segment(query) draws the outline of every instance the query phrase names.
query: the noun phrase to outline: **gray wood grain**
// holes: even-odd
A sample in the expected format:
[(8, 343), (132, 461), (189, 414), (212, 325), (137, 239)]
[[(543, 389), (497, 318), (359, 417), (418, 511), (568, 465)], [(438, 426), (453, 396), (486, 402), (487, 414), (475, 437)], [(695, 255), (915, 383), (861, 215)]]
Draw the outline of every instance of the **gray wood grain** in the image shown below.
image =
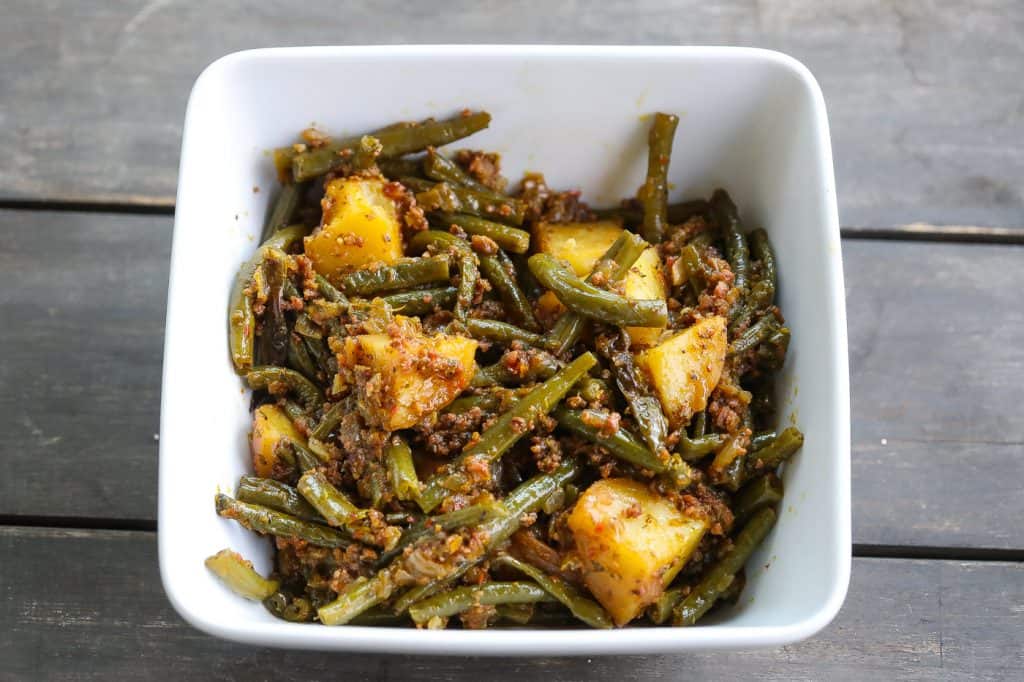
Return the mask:
[[(440, 680), (618, 680), (658, 678), (740, 680), (1009, 679), (1024, 667), (1024, 651), (1020, 646), (1020, 615), (1024, 608), (1024, 566), (1014, 563), (855, 559), (848, 600), (834, 623), (810, 641), (775, 650), (644, 657), (503, 659), (326, 654), (270, 650), (222, 642), (191, 629), (170, 609), (158, 579), (155, 538), (151, 533), (7, 528), (0, 528), (0, 554), (6, 558), (0, 577), (0, 631), (0, 679), (123, 680), (176, 679), (294, 679), (399, 680), (429, 678)], [(58, 587), (42, 566), (52, 566), (62, 575)]]
[[(1024, 282), (1023, 247), (856, 240), (844, 241), (849, 317), (853, 419), (854, 539), (859, 544), (1024, 549), (1024, 530), (1015, 520), (1024, 516), (1024, 500), (1017, 489), (1024, 476), (1024, 426), (1013, 407), (1024, 403), (1024, 382), (1019, 381), (1024, 363), (1024, 311), (1017, 298)], [(125, 521), (154, 519), (161, 353), (171, 220), (164, 217), (12, 211), (0, 213), (0, 318), (10, 321), (0, 342), (0, 420), (0, 455), (7, 475), (0, 477), (0, 516), (57, 516)]]
[(246, 48), (288, 44), (453, 43), (732, 44), (782, 49), (805, 62), (819, 79), (829, 106), (843, 225), (876, 228), (916, 223), (1024, 228), (1024, 98), (1018, 83), (1024, 64), (1024, 5), (1016, 0), (901, 2), (897, 0), (775, 0), (569, 2), (482, 0), (409, 3), (398, 0), (307, 2), (296, 5), (238, 2), (207, 3), (130, 0), (65, 3), (58, 0), (8, 1), (0, 32), (7, 67), (0, 72), (0, 141), (7, 162), (0, 167), (0, 199), (83, 201), (171, 205), (175, 187), (181, 124), (190, 83), (206, 64), (225, 53)]

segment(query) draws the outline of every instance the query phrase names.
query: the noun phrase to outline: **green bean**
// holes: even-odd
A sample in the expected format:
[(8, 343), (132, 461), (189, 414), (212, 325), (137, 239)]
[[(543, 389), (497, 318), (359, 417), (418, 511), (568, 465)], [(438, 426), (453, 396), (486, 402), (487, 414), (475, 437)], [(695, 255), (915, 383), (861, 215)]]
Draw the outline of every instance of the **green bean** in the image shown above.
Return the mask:
[(399, 615), (394, 614), (385, 609), (377, 607), (372, 607), (347, 621), (349, 625), (367, 626), (374, 627), (392, 627), (405, 625), (409, 625), (409, 619), (405, 614)]
[(274, 203), (261, 236), (261, 242), (266, 241), (274, 232), (292, 224), (301, 196), (309, 187), (304, 183), (290, 183), (282, 186)]
[(528, 364), (524, 371), (520, 373), (513, 369), (502, 359), (491, 365), (478, 369), (471, 380), (470, 386), (476, 388), (505, 384), (525, 384), (548, 380), (564, 367), (563, 363), (552, 355), (541, 351), (532, 351), (528, 357)]
[(416, 193), (417, 204), (427, 211), (439, 211), (443, 213), (459, 213), (488, 219), (513, 226), (521, 226), (524, 220), (526, 208), (525, 204), (519, 200), (489, 192), (485, 193), (468, 188), (443, 182), (437, 184), (412, 178), (402, 178), (401, 182)]
[(491, 239), (500, 247), (512, 253), (521, 254), (526, 253), (529, 249), (531, 237), (527, 231), (475, 216), (443, 212), (432, 215), (431, 219), (445, 229), (453, 225), (457, 226), (469, 235), (476, 235), (485, 236)]
[[(468, 136), (487, 127), (491, 116), (484, 111), (456, 116), (451, 119), (439, 121), (426, 121), (410, 127), (380, 129), (370, 134), (381, 143), (381, 158), (390, 158), (421, 151), (431, 146), (441, 146)], [(362, 135), (330, 141), (322, 147), (296, 154), (292, 162), (292, 172), (296, 181), (304, 181), (341, 168), (346, 162), (345, 150), (357, 149)]]
[(380, 533), (375, 533), (366, 523), (366, 511), (358, 508), (346, 495), (332, 485), (320, 470), (310, 470), (303, 474), (298, 483), (297, 490), (326, 520), (331, 527), (342, 528), (362, 543), (389, 549), (399, 540), (399, 531), (388, 526)]
[(723, 236), (725, 243), (725, 254), (734, 274), (734, 286), (742, 291), (745, 297), (748, 288), (749, 274), (749, 248), (745, 236), (742, 231), (736, 207), (729, 195), (723, 189), (717, 189), (713, 194), (710, 202), (712, 210)]
[(608, 414), (595, 410), (574, 410), (558, 406), (552, 414), (561, 427), (595, 444), (602, 446), (614, 456), (633, 465), (644, 468), (667, 477), (676, 487), (683, 488), (692, 483), (693, 473), (689, 466), (677, 455), (673, 455), (665, 460), (661, 459), (624, 428), (620, 427), (612, 434), (606, 435), (597, 427), (590, 425), (606, 421)]
[(279, 581), (265, 578), (255, 571), (251, 563), (230, 549), (222, 549), (216, 554), (209, 557), (205, 560), (205, 565), (233, 591), (243, 597), (253, 600), (261, 600), (276, 592), (280, 584)]
[[(692, 217), (706, 213), (708, 209), (708, 202), (704, 199), (695, 199), (673, 204), (667, 204), (667, 222), (672, 225), (676, 225), (684, 223)], [(602, 209), (592, 209), (598, 219), (619, 219), (627, 226), (636, 227), (642, 225), (644, 217), (643, 207), (639, 205), (628, 205)]]
[(750, 520), (737, 535), (731, 548), (704, 576), (700, 581), (673, 611), (673, 624), (677, 626), (689, 626), (694, 624), (705, 614), (728, 587), (756, 548), (760, 545), (773, 526), (776, 520), (776, 512), (770, 508), (763, 508), (752, 516)]
[(322, 440), (326, 438), (341, 422), (346, 413), (352, 411), (351, 405), (345, 401), (332, 404), (323, 415), (321, 419), (316, 426), (310, 433), (310, 437)]
[(804, 437), (800, 430), (795, 427), (788, 427), (776, 436), (774, 440), (760, 448), (755, 454), (755, 460), (760, 460), (763, 466), (769, 469), (773, 469), (793, 455), (803, 445)]
[(707, 424), (707, 414), (706, 410), (698, 413), (693, 417), (691, 432), (691, 436), (694, 438), (699, 438), (705, 435)]
[(740, 524), (744, 523), (756, 512), (765, 507), (774, 507), (783, 499), (784, 491), (782, 481), (775, 475), (770, 473), (758, 477), (748, 483), (738, 492), (733, 501), (733, 511), (736, 523)]
[(220, 516), (234, 520), (250, 530), (259, 533), (303, 540), (313, 545), (323, 547), (344, 547), (351, 544), (351, 538), (335, 529), (304, 521), (292, 515), (276, 511), (262, 506), (238, 501), (224, 494), (218, 494), (215, 499), (217, 512)]
[(687, 276), (687, 280), (695, 296), (699, 296), (705, 290), (707, 283), (707, 279), (700, 254), (696, 246), (692, 244), (688, 244), (681, 249), (679, 259), (683, 266)]
[(476, 257), (468, 242), (452, 234), (435, 230), (428, 230), (417, 233), (409, 242), (407, 246), (411, 252), (421, 252), (432, 246), (435, 250), (447, 252), (457, 260), (460, 279), (454, 313), (456, 320), (465, 321), (476, 294), (476, 286), (479, 276)]
[(680, 439), (677, 449), (681, 455), (684, 461), (691, 462), (699, 460), (716, 451), (724, 444), (726, 438), (723, 434), (710, 433), (699, 436), (696, 436), (691, 438), (683, 435)]
[(530, 603), (524, 604), (498, 604), (495, 609), (497, 620), (500, 622), (509, 622), (518, 625), (525, 625), (529, 624), (535, 613), (534, 605)]
[(324, 398), (319, 388), (305, 377), (296, 371), (280, 367), (255, 367), (246, 374), (246, 380), (251, 389), (270, 389), (273, 384), (282, 384), (295, 393), (308, 411), (316, 410), (323, 405)]
[(391, 159), (378, 159), (377, 164), (380, 171), (387, 178), (393, 180), (397, 180), (403, 177), (413, 177), (424, 178), (421, 159), (403, 158), (393, 158)]
[(779, 325), (776, 319), (773, 315), (769, 314), (763, 317), (732, 342), (729, 349), (730, 354), (735, 355), (739, 355), (748, 351), (765, 341), (775, 332), (779, 329)]
[(641, 327), (664, 327), (668, 321), (666, 302), (658, 299), (640, 300), (629, 299), (597, 287), (578, 278), (555, 258), (547, 254), (540, 253), (531, 256), (528, 262), (531, 271), (544, 286), (553, 291), (561, 303), (573, 312), (611, 325)]
[(323, 341), (311, 338), (306, 338), (305, 343), (306, 347), (325, 377), (333, 377), (337, 370), (337, 361), (333, 354), (328, 351), (325, 347)]
[(359, 144), (356, 147), (352, 159), (352, 167), (354, 171), (364, 171), (368, 170), (374, 166), (377, 158), (380, 156), (383, 150), (383, 145), (377, 138), (369, 135), (365, 135), (360, 138)]
[(760, 262), (760, 276), (751, 289), (751, 298), (755, 308), (764, 308), (773, 304), (777, 285), (777, 269), (774, 251), (768, 236), (765, 230), (759, 228), (752, 231), (749, 236), (750, 251), (754, 259)]
[(405, 440), (397, 435), (392, 435), (384, 451), (384, 456), (387, 463), (391, 487), (396, 498), (401, 501), (415, 500), (419, 495), (420, 485), (413, 461), (411, 450)]
[(457, 164), (431, 148), (427, 152), (422, 163), (423, 172), (428, 178), (437, 182), (445, 182), (451, 185), (462, 186), (466, 187), (486, 195), (489, 194), (501, 199), (505, 198), (481, 183), (467, 173)]
[(315, 468), (320, 465), (321, 459), (310, 448), (303, 444), (288, 438), (282, 438), (280, 442), (280, 447), (290, 448), (295, 461), (295, 464), (300, 472), (305, 472)]
[(293, 331), (297, 334), (305, 338), (322, 339), (324, 335), (321, 327), (314, 322), (305, 312), (300, 312), (296, 317), (293, 326)]
[(323, 522), (323, 517), (292, 487), (276, 480), (251, 476), (241, 476), (235, 498), (239, 501), (258, 505), (289, 514), (302, 520), (319, 522)]
[(302, 433), (307, 433), (310, 420), (309, 416), (305, 409), (293, 400), (286, 399), (281, 402), (282, 408), (288, 415), (298, 430)]
[(447, 532), (461, 528), (483, 524), (506, 514), (504, 506), (499, 503), (480, 503), (440, 515), (424, 517), (405, 530), (395, 547), (382, 553), (374, 565), (375, 570), (381, 568), (403, 551), (405, 547), (415, 544), (425, 538), (434, 536), (440, 532)]
[(486, 278), (497, 292), (503, 303), (507, 315), (515, 322), (528, 331), (535, 332), (540, 331), (540, 326), (534, 315), (532, 305), (517, 283), (515, 266), (509, 257), (500, 249), (494, 254), (479, 254), (480, 268)]
[(411, 259), (391, 265), (386, 265), (358, 270), (347, 275), (341, 280), (341, 288), (350, 295), (366, 296), (448, 280), (449, 276), (449, 261), (447, 257), (432, 257)]
[(510, 344), (515, 341), (519, 341), (528, 345), (537, 346), (541, 343), (541, 336), (507, 323), (496, 320), (471, 318), (466, 320), (466, 327), (471, 336), (495, 341), (505, 344)]
[(651, 393), (634, 362), (633, 355), (629, 352), (630, 342), (629, 337), (623, 333), (617, 337), (599, 336), (596, 342), (598, 350), (608, 361), (617, 386), (625, 399), (636, 422), (641, 435), (651, 451), (656, 455), (667, 449), (665, 443), (669, 430), (667, 421), (658, 398)]
[(495, 565), (510, 567), (526, 575), (532, 579), (545, 591), (569, 609), (575, 617), (590, 626), (596, 628), (612, 628), (612, 622), (606, 611), (595, 601), (586, 597), (570, 584), (556, 576), (550, 576), (533, 566), (507, 555), (503, 555), (495, 561)]
[(457, 289), (453, 287), (440, 287), (407, 291), (382, 297), (393, 311), (407, 315), (424, 315), (432, 313), (435, 308), (444, 308), (453, 304), (457, 297)]
[(331, 626), (346, 624), (360, 614), (388, 599), (394, 588), (394, 584), (389, 571), (380, 571), (370, 578), (360, 577), (348, 585), (338, 596), (335, 600), (317, 610), (318, 619), (325, 625)]
[(445, 618), (463, 612), (476, 605), (489, 605), (534, 603), (546, 600), (549, 594), (535, 584), (528, 582), (490, 582), (477, 586), (460, 587), (431, 597), (410, 606), (408, 611), (414, 622), (421, 626), (434, 618)]
[(240, 267), (234, 281), (229, 298), (229, 349), (236, 373), (245, 374), (252, 368), (254, 361), (256, 323), (252, 307), (252, 300), (247, 291), (251, 283), (255, 272), (262, 262), (267, 248), (275, 248), (285, 251), (306, 234), (306, 227), (299, 225), (292, 225), (276, 232), (261, 246), (253, 256)]
[(312, 605), (309, 600), (303, 597), (295, 597), (279, 590), (263, 600), (263, 604), (270, 613), (279, 618), (291, 622), (310, 622), (314, 616)]
[(316, 274), (314, 279), (322, 297), (331, 302), (341, 304), (344, 308), (348, 308), (348, 303), (347, 298), (322, 275)]
[(676, 129), (679, 120), (677, 116), (660, 112), (655, 114), (649, 134), (648, 145), (648, 167), (646, 180), (638, 194), (638, 198), (643, 208), (643, 221), (641, 233), (650, 244), (659, 244), (662, 240), (666, 229), (667, 219), (667, 198), (668, 188), (667, 173)]
[(449, 491), (448, 487), (450, 479), (461, 479), (465, 463), (472, 458), (490, 462), (497, 460), (529, 430), (516, 426), (521, 422), (531, 425), (540, 417), (550, 412), (580, 378), (596, 364), (596, 358), (589, 352), (580, 356), (550, 379), (530, 392), (499, 417), (494, 424), (483, 432), (475, 444), (465, 450), (439, 473), (430, 478), (426, 483), (419, 500), (420, 507), (426, 513), (438, 506)]
[(748, 451), (752, 453), (755, 453), (763, 448), (774, 440), (777, 436), (776, 431), (764, 431), (753, 434)]
[(474, 558), (465, 560), (447, 576), (409, 590), (395, 601), (392, 608), (395, 613), (402, 613), (413, 604), (435, 593), (462, 577), (468, 570), (477, 565), (504, 543), (519, 529), (523, 515), (538, 510), (552, 494), (578, 475), (578, 466), (573, 458), (565, 458), (552, 473), (536, 475), (514, 489), (502, 502), (505, 514), (477, 526), (481, 536), (487, 538), (483, 548)]
[(287, 354), (287, 363), (290, 368), (297, 371), (310, 380), (317, 380), (318, 368), (309, 353), (302, 337), (296, 334), (289, 334), (289, 342)]
[[(590, 283), (605, 281), (610, 284), (622, 280), (648, 245), (641, 238), (625, 230), (599, 260), (586, 281)], [(586, 318), (570, 310), (563, 314), (546, 336), (546, 347), (557, 355), (561, 355), (566, 352), (578, 341), (586, 325)], [(526, 272), (533, 276), (528, 267)]]
[(276, 366), (285, 365), (287, 358), (289, 331), (284, 312), (283, 288), (287, 269), (286, 261), (287, 257), (283, 252), (272, 248), (263, 248), (264, 258), (261, 264), (262, 280), (265, 284), (266, 302), (257, 335), (258, 342), (257, 357), (260, 364)]
[(672, 616), (672, 612), (683, 598), (684, 587), (665, 589), (658, 598), (647, 610), (647, 615), (654, 624), (659, 625), (664, 623)]
[(758, 363), (763, 368), (773, 370), (780, 369), (784, 363), (790, 339), (790, 329), (783, 327), (775, 330), (757, 349), (755, 353)]

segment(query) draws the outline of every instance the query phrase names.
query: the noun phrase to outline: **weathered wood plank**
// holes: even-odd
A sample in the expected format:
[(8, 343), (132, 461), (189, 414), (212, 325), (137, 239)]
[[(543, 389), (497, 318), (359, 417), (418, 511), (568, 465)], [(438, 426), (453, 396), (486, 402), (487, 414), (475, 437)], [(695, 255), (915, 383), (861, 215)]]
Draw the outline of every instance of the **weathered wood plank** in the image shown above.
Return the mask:
[[(854, 542), (868, 544), (1024, 549), (1024, 530), (1014, 520), (1024, 515), (1024, 500), (1016, 488), (1024, 475), (1024, 427), (1012, 407), (1024, 403), (1024, 385), (1019, 380), (1024, 362), (1024, 311), (1016, 300), (1024, 280), (1021, 247), (845, 240), (853, 409)], [(0, 339), (0, 384), (15, 389), (0, 392), (0, 454), (7, 475), (0, 477), (0, 515), (83, 517), (117, 520), (154, 518), (161, 350), (170, 224), (165, 217), (0, 211), (0, 232), (8, 236), (0, 246), (0, 318), (11, 321)], [(62, 494), (52, 495), (54, 482)]]
[[(6, 528), (0, 528), (0, 554), (6, 558), (0, 577), (0, 630), (0, 679), (127, 680), (166, 679), (170, 670), (176, 679), (318, 679), (322, 678), (396, 680), (416, 679), (573, 680), (673, 679), (768, 680), (823, 679), (835, 680), (892, 679), (1007, 679), (1024, 667), (1024, 651), (1020, 646), (1020, 615), (1024, 608), (1024, 566), (1018, 563), (855, 559), (849, 596), (836, 621), (810, 641), (776, 650), (667, 656), (596, 658), (491, 659), (314, 654), (247, 647), (216, 640), (186, 626), (166, 602), (157, 573), (155, 535), (147, 533)], [(60, 571), (61, 581), (55, 588), (52, 574), (39, 568), (48, 565)]]
[(290, 44), (440, 43), (734, 44), (776, 48), (805, 61), (821, 82), (830, 111), (843, 224), (858, 227), (891, 227), (915, 222), (1024, 228), (1024, 146), (1024, 115), (1018, 77), (1024, 67), (1024, 4), (1011, 0), (965, 3), (940, 0), (912, 3), (889, 0), (788, 0), (766, 3), (755, 0), (620, 2), (581, 4), (542, 1), (454, 0), (443, 4), (444, 21), (439, 21), (439, 3), (407, 3), (398, 0), (307, 2), (298, 7), (270, 4), (256, 10), (244, 3), (101, 2), (63, 3), (56, 0), (17, 0), (8, 6), (0, 30), (7, 66), (0, 78), (0, 144), (8, 161), (0, 169), (0, 199), (89, 201), (171, 205), (175, 186), (181, 126), (188, 89), (203, 66), (225, 53), (246, 48)]

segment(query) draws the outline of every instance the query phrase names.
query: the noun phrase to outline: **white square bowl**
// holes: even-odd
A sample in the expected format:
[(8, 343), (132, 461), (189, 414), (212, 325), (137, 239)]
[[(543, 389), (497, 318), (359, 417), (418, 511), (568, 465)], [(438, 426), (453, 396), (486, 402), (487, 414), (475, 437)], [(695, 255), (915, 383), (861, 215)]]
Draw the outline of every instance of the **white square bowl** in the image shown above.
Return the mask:
[[(211, 634), (253, 644), (330, 650), (485, 655), (631, 654), (784, 645), (812, 635), (834, 618), (845, 596), (850, 570), (850, 495), (848, 365), (840, 242), (828, 124), (821, 91), (806, 67), (782, 54), (754, 49), (697, 47), (413, 46), (409, 47), (328, 47), (258, 50), (228, 55), (208, 67), (193, 86), (185, 122), (172, 253), (164, 362), (159, 481), (159, 550), (162, 581), (173, 605), (188, 622)], [(647, 114), (661, 110), (681, 115), (670, 172), (674, 198), (706, 196), (718, 185), (730, 190), (748, 226), (764, 226), (775, 244), (780, 270), (780, 304), (792, 330), (790, 352), (779, 382), (781, 420), (792, 419), (806, 432), (805, 446), (784, 473), (787, 492), (776, 528), (748, 564), (748, 583), (739, 604), (694, 628), (640, 627), (609, 631), (567, 630), (412, 631), (405, 629), (286, 623), (227, 591), (204, 567), (203, 558), (228, 545), (253, 559), (259, 569), (269, 570), (271, 544), (214, 514), (214, 491), (231, 491), (247, 467), (248, 393), (232, 370), (227, 353), (225, 304), (236, 268), (254, 250), (274, 183), (268, 149), (292, 142), (297, 131), (314, 123), (334, 134), (359, 132), (398, 120), (449, 115), (466, 107), (491, 111), (493, 126), (468, 142), (472, 147), (502, 152), (506, 174), (514, 180), (525, 170), (542, 170), (554, 188), (580, 187), (591, 205), (603, 206), (633, 194), (645, 174)]]

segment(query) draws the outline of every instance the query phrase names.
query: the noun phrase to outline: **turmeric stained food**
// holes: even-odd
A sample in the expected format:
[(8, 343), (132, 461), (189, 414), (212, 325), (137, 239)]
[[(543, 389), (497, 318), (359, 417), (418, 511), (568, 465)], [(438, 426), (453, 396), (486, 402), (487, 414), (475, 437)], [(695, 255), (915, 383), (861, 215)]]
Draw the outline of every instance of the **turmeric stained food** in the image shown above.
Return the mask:
[(634, 197), (613, 208), (591, 210), (576, 191), (555, 191), (533, 173), (509, 194), (497, 155), (468, 149), (449, 155), (437, 149), (489, 126), (490, 114), (467, 111), (449, 120), (393, 124), (369, 134), (333, 139), (313, 130), (273, 155), (282, 187), (270, 211), (261, 247), (240, 269), (230, 296), (228, 320), (230, 360), (253, 392), (252, 476), (242, 476), (235, 496), (216, 495), (216, 513), (274, 540), (274, 561), (268, 578), (227, 548), (206, 563), (230, 588), (286, 620), (346, 624), (481, 628), (505, 625), (620, 627), (638, 620), (687, 626), (743, 589), (745, 563), (771, 529), (784, 491), (777, 471), (804, 443), (795, 426), (776, 434), (773, 375), (784, 363), (790, 334), (775, 300), (779, 272), (766, 231), (747, 231), (727, 192), (668, 205), (668, 172), (677, 117), (658, 113), (650, 130), (648, 174)]

